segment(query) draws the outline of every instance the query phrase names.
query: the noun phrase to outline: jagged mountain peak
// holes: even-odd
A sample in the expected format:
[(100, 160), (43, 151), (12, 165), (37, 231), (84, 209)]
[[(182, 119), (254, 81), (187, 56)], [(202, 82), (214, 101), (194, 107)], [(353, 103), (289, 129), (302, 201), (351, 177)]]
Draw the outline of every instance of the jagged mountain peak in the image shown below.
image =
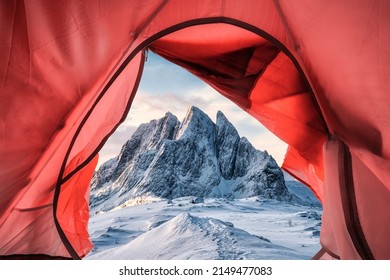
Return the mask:
[(220, 122), (220, 124), (227, 123), (231, 125), (232, 125), (230, 121), (227, 118), (222, 111), (218, 110), (216, 116), (216, 122), (217, 126)]
[(200, 121), (210, 123), (208, 122), (212, 122), (212, 121), (209, 116), (196, 106), (189, 106), (187, 110), (187, 112), (184, 118), (182, 123), (183, 125), (192, 122)]
[(123, 145), (119, 154), (117, 157), (116, 162), (112, 162), (109, 169), (112, 170), (112, 173), (105, 172), (105, 176), (100, 181), (100, 187), (104, 182), (113, 181), (119, 177), (132, 162), (137, 159), (137, 156), (148, 150), (158, 149), (162, 145), (164, 140), (170, 140), (175, 138), (180, 123), (176, 116), (169, 112), (167, 112), (163, 118), (152, 120), (148, 123), (141, 124), (136, 130), (130, 139)]
[(178, 118), (176, 116), (169, 111), (168, 110), (165, 114), (165, 117), (169, 117)]
[[(209, 138), (213, 137), (214, 128), (214, 124), (210, 117), (201, 110), (194, 106), (190, 106), (187, 111), (186, 115), (183, 120), (180, 126), (177, 134), (176, 139), (189, 137), (190, 138), (196, 137), (198, 135), (205, 135)], [(212, 141), (214, 139), (209, 139)]]
[(239, 135), (235, 127), (234, 126), (221, 111), (219, 111), (217, 112), (216, 123), (216, 127), (218, 131), (224, 133), (226, 137), (227, 136), (239, 137)]
[(216, 150), (217, 156), (219, 160), (221, 172), (223, 177), (228, 180), (233, 179), (234, 175), (235, 164), (237, 155), (238, 145), (240, 141), (240, 137), (237, 131), (233, 125), (229, 121), (221, 111), (218, 111), (216, 121)]
[(217, 120), (215, 124), (202, 110), (194, 106), (190, 106), (182, 123), (170, 112), (166, 113), (164, 117), (141, 125), (124, 145), (119, 155), (109, 163), (105, 164), (95, 173), (91, 187), (91, 206), (97, 210), (108, 210), (123, 205), (128, 201), (143, 195), (152, 195), (165, 198), (173, 198), (185, 196), (221, 196), (231, 198), (237, 198), (261, 195), (281, 200), (287, 200), (291, 198), (284, 182), (283, 175), (276, 163), (267, 153), (255, 149), (245, 137), (240, 137), (236, 129), (221, 111), (217, 113)]

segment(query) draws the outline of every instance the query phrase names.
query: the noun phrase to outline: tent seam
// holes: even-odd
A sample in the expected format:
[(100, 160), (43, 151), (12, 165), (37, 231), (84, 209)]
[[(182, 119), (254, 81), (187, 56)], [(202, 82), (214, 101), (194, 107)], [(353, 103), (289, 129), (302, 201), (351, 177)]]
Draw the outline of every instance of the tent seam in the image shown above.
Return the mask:
[[(295, 57), (292, 53), (291, 55), (297, 60), (297, 64), (299, 64), (300, 68), (296, 67), (303, 73), (301, 73), (305, 78), (306, 83), (308, 83), (309, 93), (311, 93), (313, 99), (321, 117), (323, 121), (325, 127), (328, 134), (331, 134), (323, 112), (323, 110), (318, 100), (314, 91), (314, 87), (311, 86), (311, 82), (308, 75), (306, 75), (306, 72), (304, 66), (299, 56)], [(292, 34), (286, 19), (283, 13), (280, 5), (279, 0), (274, 0), (274, 5), (285, 28), (287, 34), (293, 44), (295, 51), (299, 54), (301, 53), (301, 49), (300, 45), (296, 43), (296, 40)]]

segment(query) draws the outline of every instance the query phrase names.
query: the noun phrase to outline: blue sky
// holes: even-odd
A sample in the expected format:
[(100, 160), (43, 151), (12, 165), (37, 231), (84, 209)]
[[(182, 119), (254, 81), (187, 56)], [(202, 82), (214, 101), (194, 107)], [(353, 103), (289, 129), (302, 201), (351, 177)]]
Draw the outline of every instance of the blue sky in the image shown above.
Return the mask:
[(282, 164), (287, 147), (287, 145), (271, 133), (256, 120), (229, 100), (224, 97), (202, 81), (188, 72), (179, 67), (154, 54), (149, 52), (138, 91), (126, 120), (124, 122), (110, 138), (100, 152), (99, 165), (118, 154), (122, 146), (131, 136), (137, 127), (142, 123), (146, 123), (153, 119), (157, 119), (163, 117), (168, 110), (178, 117), (179, 121), (183, 119), (187, 110), (190, 105), (196, 106), (208, 114), (214, 122), (217, 111), (221, 110), (230, 121), (236, 128), (241, 136), (245, 136), (257, 149), (266, 150), (275, 158), (279, 165)]

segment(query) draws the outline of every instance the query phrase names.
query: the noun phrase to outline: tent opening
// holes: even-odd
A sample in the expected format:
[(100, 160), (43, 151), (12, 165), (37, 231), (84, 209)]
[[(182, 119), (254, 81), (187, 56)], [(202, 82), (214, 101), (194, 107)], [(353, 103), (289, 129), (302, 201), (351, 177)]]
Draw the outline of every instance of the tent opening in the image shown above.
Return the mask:
[[(149, 123), (152, 119), (165, 134), (167, 126), (159, 126), (174, 118), (165, 116), (167, 110), (178, 117), (178, 121), (182, 122), (189, 105), (193, 105), (206, 112), (214, 122), (217, 111), (221, 110), (237, 129), (241, 137), (247, 137), (257, 149), (262, 150), (266, 149), (272, 156), (277, 148), (281, 150), (277, 161), (281, 165), (286, 148), (285, 144), (270, 133), (255, 119), (229, 100), (223, 97), (210, 87), (186, 71), (150, 52), (145, 65), (143, 75), (137, 95), (134, 99), (128, 118), (118, 129), (108, 141), (100, 152), (101, 164), (111, 158), (100, 171), (99, 176), (102, 182), (107, 181), (100, 174), (109, 173), (109, 169), (116, 165), (119, 156), (121, 163), (126, 162), (125, 158), (130, 157), (128, 149), (140, 135), (138, 130), (137, 136), (132, 143), (125, 143), (131, 136), (136, 128), (142, 123), (153, 126)], [(261, 228), (265, 227), (263, 217), (264, 211), (256, 215), (253, 211), (257, 207), (261, 208), (260, 201), (256, 202), (254, 197), (240, 202), (231, 201), (232, 205), (230, 210), (218, 211), (205, 211), (200, 209), (223, 209), (224, 205), (210, 198), (205, 199), (206, 206), (194, 205), (199, 210), (191, 209), (191, 204), (185, 200), (173, 199), (170, 205), (165, 202), (165, 196), (162, 201), (147, 195), (140, 195), (137, 199), (128, 197), (126, 193), (121, 194), (117, 201), (107, 200), (109, 203), (94, 204), (99, 201), (97, 194), (101, 189), (94, 181), (92, 192), (91, 224), (90, 233), (96, 248), (86, 259), (115, 258), (117, 251), (134, 237), (126, 237), (126, 232), (132, 232), (137, 228), (131, 225), (131, 219), (136, 219), (138, 225), (143, 220), (147, 221), (152, 220), (157, 224), (160, 220), (164, 220), (161, 215), (169, 216), (174, 214), (168, 211), (177, 208), (180, 203), (182, 209), (189, 207), (189, 213), (197, 217), (212, 217), (232, 223), (237, 227), (258, 235), (263, 235), (271, 239), (273, 243), (296, 249), (300, 252), (304, 251), (307, 258), (315, 254), (319, 248), (318, 234), (320, 229), (317, 225), (319, 221), (312, 218), (306, 220), (312, 223), (313, 229), (304, 232), (300, 239), (297, 230), (306, 219), (298, 216), (301, 211), (305, 211), (304, 207), (295, 207), (291, 205), (290, 210), (285, 209), (280, 211), (281, 217), (269, 220), (268, 226), (269, 230), (268, 234), (261, 233)], [(229, 215), (242, 217), (246, 224), (235, 220), (229, 220)], [(115, 239), (111, 238), (115, 234), (115, 229), (122, 229), (123, 235)], [(120, 186), (123, 182), (119, 175), (114, 181), (116, 186)], [(162, 151), (154, 146), (149, 150), (150, 156), (156, 149), (158, 154)], [(138, 157), (140, 152), (146, 160), (144, 150), (135, 148)], [(256, 224), (258, 229), (249, 230), (248, 224)], [(233, 186), (233, 182), (226, 181), (226, 188)], [(115, 198), (115, 187), (108, 192)], [(115, 208), (115, 211), (109, 212), (111, 208), (103, 209), (104, 205)], [(133, 177), (137, 178), (139, 169), (135, 168)], [(320, 213), (321, 209), (312, 207), (313, 212)], [(111, 224), (105, 223), (105, 217), (110, 217)], [(105, 239), (102, 233), (106, 230), (109, 237)], [(109, 245), (110, 240), (121, 245)], [(147, 208), (152, 210), (145, 212), (141, 208)], [(150, 169), (152, 174), (158, 167)], [(257, 132), (250, 135), (248, 131)], [(140, 232), (146, 229), (139, 227)], [(168, 177), (172, 174), (167, 171)], [(268, 207), (265, 201), (264, 208)], [(150, 179), (154, 176), (146, 176)], [(131, 251), (128, 247), (125, 251)], [(152, 211), (153, 217), (149, 216)]]
[[(156, 41), (151, 41), (147, 47), (155, 53), (187, 70), (208, 84), (258, 120), (278, 137), (290, 145), (283, 167), (291, 174), (303, 178), (307, 178), (306, 182), (318, 197), (318, 185), (312, 183), (322, 182), (322, 158), (313, 158), (310, 154), (319, 155), (311, 151), (322, 149), (325, 128), (309, 86), (302, 73), (283, 47), (271, 38), (265, 38), (266, 34), (258, 34), (233, 24), (221, 23), (212, 23), (202, 24), (201, 20), (193, 25), (176, 31), (162, 36), (156, 36)], [(96, 139), (102, 139), (102, 135), (113, 132), (107, 131), (108, 126), (96, 127), (96, 120), (112, 118), (113, 122), (117, 120), (123, 110), (118, 110), (118, 105), (126, 107), (125, 111), (129, 110), (131, 102), (136, 93), (136, 88), (141, 79), (141, 69), (138, 75), (131, 74), (132, 79), (128, 84), (114, 80), (107, 92), (97, 104), (74, 140), (72, 148), (69, 152), (63, 175), (61, 191), (58, 195), (57, 215), (59, 232), (63, 235), (62, 239), (69, 242), (66, 248), (74, 248), (77, 253), (88, 245), (86, 229), (81, 239), (75, 232), (75, 227), (82, 231), (83, 226), (67, 223), (69, 215), (86, 215), (75, 210), (86, 206), (77, 204), (75, 192), (84, 192), (85, 182), (80, 182), (80, 190), (72, 187), (78, 178), (73, 176), (79, 170), (90, 173), (91, 164), (84, 165), (104, 143), (89, 140), (91, 131), (95, 131)], [(135, 70), (140, 64), (143, 69), (143, 53), (139, 52), (134, 57), (118, 79)], [(127, 100), (114, 93), (125, 90), (128, 94)], [(75, 219), (85, 220), (87, 217), (79, 217)], [(300, 174), (295, 174), (296, 170), (300, 170)], [(132, 84), (137, 85), (132, 90)], [(106, 110), (105, 114), (98, 113)], [(302, 166), (308, 162), (309, 166)]]
[[(166, 35), (152, 43), (148, 48), (153, 52), (188, 71), (205, 82), (224, 96), (229, 98), (242, 109), (267, 125), (270, 130), (279, 132), (279, 137), (286, 137), (293, 132), (299, 134), (299, 127), (292, 126), (293, 122), (298, 122), (307, 117), (302, 111), (301, 101), (312, 112), (307, 122), (313, 130), (321, 130), (321, 118), (314, 120), (318, 115), (316, 107), (301, 73), (286, 54), (267, 40), (255, 33), (236, 26), (224, 23), (214, 23), (188, 27)], [(147, 96), (142, 96), (143, 79), (141, 79), (140, 88), (129, 114), (129, 118), (135, 118), (143, 112), (138, 111), (143, 103), (137, 104), (138, 98), (148, 104), (154, 104), (156, 110), (162, 113), (155, 118), (163, 116), (161, 109), (167, 101), (163, 94), (156, 94)], [(179, 98), (180, 94), (189, 94), (184, 91), (173, 95), (168, 95), (171, 103), (175, 102), (174, 98)], [(264, 117), (263, 111), (268, 111), (270, 116), (277, 114), (277, 119)], [(159, 81), (144, 77), (158, 88)], [(277, 72), (279, 80), (271, 79)], [(149, 116), (154, 107), (148, 106)], [(224, 99), (211, 100), (211, 102), (220, 102)], [(208, 98), (200, 97), (206, 102), (208, 102)], [(183, 105), (184, 109), (193, 104)], [(276, 127), (276, 122), (284, 121)], [(211, 94), (205, 90), (202, 94)], [(161, 71), (169, 71), (168, 67)], [(297, 138), (297, 145), (301, 144)], [(262, 150), (266, 147), (257, 147)], [(171, 83), (175, 82), (174, 76)], [(187, 97), (183, 95), (183, 101)], [(283, 158), (278, 161), (281, 164)], [(263, 112), (257, 115), (256, 112)], [(155, 59), (153, 55), (150, 59)], [(144, 71), (148, 71), (146, 66)], [(123, 131), (119, 134), (123, 135)]]

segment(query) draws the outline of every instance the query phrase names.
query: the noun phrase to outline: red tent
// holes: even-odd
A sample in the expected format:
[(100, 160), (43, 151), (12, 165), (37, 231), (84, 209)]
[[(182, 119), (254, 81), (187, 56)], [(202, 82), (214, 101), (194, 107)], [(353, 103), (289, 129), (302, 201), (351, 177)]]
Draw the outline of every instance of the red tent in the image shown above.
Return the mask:
[(390, 2), (385, 0), (334, 1), (288, 0), (215, 0), (53, 1), (0, 1), (0, 14), (0, 254), (4, 257), (35, 257), (82, 258), (93, 248), (87, 232), (89, 182), (97, 161), (98, 151), (129, 111), (141, 77), (145, 50), (149, 49), (195, 74), (257, 119), (289, 145), (283, 168), (312, 188), (323, 203), (323, 223), (320, 240), (323, 248), (317, 258), (366, 259), (390, 259), (390, 213), (388, 209), (390, 200), (390, 83)]

